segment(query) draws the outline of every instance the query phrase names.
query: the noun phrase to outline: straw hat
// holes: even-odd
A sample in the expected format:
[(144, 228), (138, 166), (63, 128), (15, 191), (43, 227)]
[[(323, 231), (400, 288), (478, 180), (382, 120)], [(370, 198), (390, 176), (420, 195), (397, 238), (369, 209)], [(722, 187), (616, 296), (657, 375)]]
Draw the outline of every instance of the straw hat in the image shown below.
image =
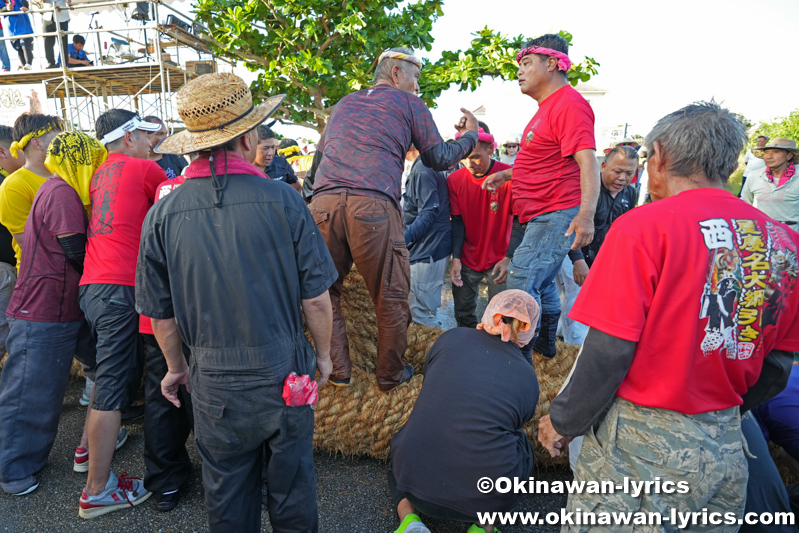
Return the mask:
[(752, 149), (752, 154), (758, 158), (763, 158), (765, 150), (770, 149), (781, 149), (793, 153), (794, 157), (794, 161), (799, 161), (799, 148), (798, 150), (796, 141), (786, 138), (778, 137), (773, 139), (770, 143), (762, 148), (756, 148)]
[(200, 76), (191, 81), (178, 91), (176, 97), (178, 114), (186, 126), (185, 130), (166, 138), (155, 147), (154, 152), (168, 154), (183, 154), (202, 150), (223, 144), (255, 128), (270, 116), (282, 102), (286, 95), (272, 96), (258, 106), (253, 106), (250, 88), (241, 78), (231, 73), (214, 73)]

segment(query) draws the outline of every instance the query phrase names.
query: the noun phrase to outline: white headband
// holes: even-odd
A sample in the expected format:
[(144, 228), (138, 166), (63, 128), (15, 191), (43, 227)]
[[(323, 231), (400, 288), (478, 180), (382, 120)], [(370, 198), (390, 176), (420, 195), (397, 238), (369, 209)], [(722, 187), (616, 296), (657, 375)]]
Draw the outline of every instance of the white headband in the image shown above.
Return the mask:
[(380, 63), (383, 59), (388, 58), (398, 59), (409, 62), (415, 65), (421, 69), (423, 64), (421, 60), (412, 55), (393, 51), (388, 50), (382, 53), (379, 58), (378, 63)]
[(105, 135), (100, 141), (104, 146), (123, 137), (125, 133), (131, 131), (139, 129), (149, 132), (154, 132), (160, 130), (161, 124), (146, 122), (141, 119), (136, 115), (132, 119)]

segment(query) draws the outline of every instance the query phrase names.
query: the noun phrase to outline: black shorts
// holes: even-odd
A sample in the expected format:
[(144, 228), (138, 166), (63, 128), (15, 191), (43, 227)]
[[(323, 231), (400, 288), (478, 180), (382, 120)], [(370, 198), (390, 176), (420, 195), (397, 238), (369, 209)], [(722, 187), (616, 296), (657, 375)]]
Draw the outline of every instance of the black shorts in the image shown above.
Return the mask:
[(127, 408), (138, 387), (139, 369), (144, 363), (137, 345), (139, 338), (138, 332), (139, 316), (135, 310), (135, 290), (133, 286), (102, 284), (80, 286), (80, 305), (96, 339), (97, 357), (93, 409), (101, 411), (109, 411)]

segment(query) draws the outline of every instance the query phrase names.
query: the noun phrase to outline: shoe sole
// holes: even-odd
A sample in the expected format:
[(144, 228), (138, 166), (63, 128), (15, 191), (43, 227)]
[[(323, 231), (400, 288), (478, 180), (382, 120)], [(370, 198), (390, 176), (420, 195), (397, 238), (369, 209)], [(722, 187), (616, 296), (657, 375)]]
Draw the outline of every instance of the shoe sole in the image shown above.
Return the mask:
[(124, 438), (120, 441), (118, 440), (115, 447), (115, 451), (119, 449), (127, 442), (129, 433), (126, 432)]
[(150, 498), (153, 492), (147, 492), (145, 495), (130, 503), (126, 501), (118, 504), (92, 508), (85, 510), (81, 508), (79, 511), (79, 516), (84, 519), (92, 519), (102, 515), (133, 506), (137, 506)]
[(350, 383), (336, 382), (332, 380), (328, 380), (328, 384), (329, 383), (334, 386), (341, 388), (345, 388), (351, 386), (351, 381)]
[(32, 492), (37, 489), (39, 485), (38, 480), (34, 485), (24, 491), (13, 494), (15, 496), (21, 496), (26, 495)]
[[(82, 473), (88, 472), (89, 468), (89, 464), (87, 460), (86, 462), (82, 463), (73, 462), (73, 471), (77, 472)], [(119, 449), (127, 442), (129, 433), (126, 433), (123, 439), (116, 443), (115, 450)]]

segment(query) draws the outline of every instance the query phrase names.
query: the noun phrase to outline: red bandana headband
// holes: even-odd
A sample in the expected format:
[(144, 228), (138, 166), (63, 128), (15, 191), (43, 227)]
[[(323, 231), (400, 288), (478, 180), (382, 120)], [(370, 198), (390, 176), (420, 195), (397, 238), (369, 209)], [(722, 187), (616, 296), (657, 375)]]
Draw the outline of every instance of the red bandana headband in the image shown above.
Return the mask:
[(541, 47), (532, 46), (527, 48), (524, 48), (515, 56), (518, 64), (524, 56), (531, 54), (537, 54), (546, 55), (558, 59), (558, 68), (562, 71), (568, 71), (571, 67), (572, 63), (567, 55), (561, 52), (552, 49)]

